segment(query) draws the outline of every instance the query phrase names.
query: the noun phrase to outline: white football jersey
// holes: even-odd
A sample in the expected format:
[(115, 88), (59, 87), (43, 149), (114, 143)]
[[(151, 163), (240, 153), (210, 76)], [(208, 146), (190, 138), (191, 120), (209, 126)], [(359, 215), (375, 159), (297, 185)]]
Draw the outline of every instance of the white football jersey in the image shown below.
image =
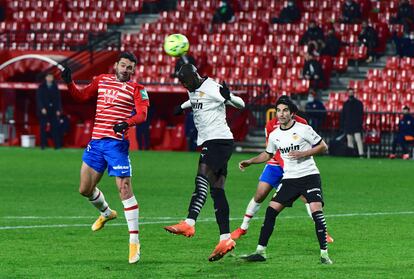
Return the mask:
[(310, 125), (294, 122), (293, 126), (285, 130), (279, 127), (270, 133), (266, 152), (275, 154), (278, 149), (284, 162), (284, 173), (283, 178), (298, 178), (313, 174), (319, 174), (319, 171), (312, 156), (299, 159), (293, 159), (288, 156), (289, 152), (294, 151), (305, 151), (320, 143), (322, 139), (313, 129)]
[(202, 145), (206, 140), (221, 139), (233, 139), (233, 135), (227, 124), (226, 117), (226, 111), (224, 102), (225, 100), (221, 95), (219, 89), (222, 86), (210, 78), (207, 78), (195, 92), (188, 92), (194, 117), (194, 122), (198, 132), (197, 144)]

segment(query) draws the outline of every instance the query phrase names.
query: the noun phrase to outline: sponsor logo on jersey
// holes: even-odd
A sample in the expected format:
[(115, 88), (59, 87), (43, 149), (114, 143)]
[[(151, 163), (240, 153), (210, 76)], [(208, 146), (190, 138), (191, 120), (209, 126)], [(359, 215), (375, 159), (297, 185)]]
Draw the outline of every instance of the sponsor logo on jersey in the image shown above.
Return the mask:
[(291, 144), (291, 145), (287, 147), (283, 147), (279, 148), (279, 151), (283, 154), (288, 153), (292, 151), (295, 151), (300, 149), (300, 146), (299, 145), (295, 145)]
[(113, 169), (116, 170), (129, 170), (129, 166), (125, 166), (117, 165), (118, 166), (114, 166)]
[(192, 108), (195, 109), (203, 109), (203, 103), (198, 102), (196, 103), (191, 103)]
[(146, 90), (147, 89), (141, 89), (140, 92), (142, 100), (147, 100), (149, 99), (148, 94)]
[(118, 91), (116, 90), (110, 89), (106, 89), (104, 95), (104, 100), (106, 104), (112, 104), (117, 97), (118, 93)]

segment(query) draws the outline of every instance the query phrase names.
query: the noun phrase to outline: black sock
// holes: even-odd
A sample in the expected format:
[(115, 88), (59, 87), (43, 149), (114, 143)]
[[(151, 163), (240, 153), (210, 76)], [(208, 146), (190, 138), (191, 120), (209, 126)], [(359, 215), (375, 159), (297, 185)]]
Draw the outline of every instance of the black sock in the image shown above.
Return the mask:
[(208, 187), (209, 183), (207, 178), (205, 176), (198, 174), (195, 179), (195, 189), (192, 195), (191, 201), (189, 206), (188, 211), (189, 212), (187, 218), (196, 220), (202, 208), (205, 203), (207, 197)]
[(327, 249), (326, 230), (326, 223), (324, 215), (322, 211), (317, 211), (313, 213), (312, 212), (312, 217), (315, 223), (315, 229), (318, 240), (320, 245), (320, 249), (322, 250), (326, 250)]
[(265, 219), (261, 229), (259, 240), (259, 245), (263, 246), (267, 246), (270, 236), (271, 236), (274, 229), (276, 218), (279, 213), (278, 211), (273, 208), (269, 206), (266, 211)]
[(217, 224), (218, 224), (220, 232), (220, 234), (225, 234), (230, 233), (229, 220), (229, 208), (228, 201), (227, 201), (224, 189), (218, 188), (211, 188), (210, 191), (211, 196), (214, 202), (214, 206)]

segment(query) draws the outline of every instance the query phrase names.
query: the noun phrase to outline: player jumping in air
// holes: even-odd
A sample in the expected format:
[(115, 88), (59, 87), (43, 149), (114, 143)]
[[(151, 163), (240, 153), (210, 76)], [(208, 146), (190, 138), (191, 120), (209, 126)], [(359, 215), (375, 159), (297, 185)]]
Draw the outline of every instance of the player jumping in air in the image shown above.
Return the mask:
[(266, 151), (248, 160), (241, 161), (238, 167), (242, 170), (251, 165), (265, 162), (272, 158), (278, 149), (284, 162), (284, 173), (281, 187), (277, 195), (273, 197), (267, 209), (264, 222), (261, 229), (258, 245), (255, 252), (251, 255), (241, 256), (247, 261), (266, 261), (266, 248), (270, 237), (274, 229), (276, 218), (285, 207), (291, 207), (294, 201), (303, 195), (310, 204), (313, 219), (315, 223), (315, 231), (319, 242), (320, 250), (320, 259), (322, 264), (333, 264), (328, 255), (327, 245), (326, 224), (324, 215), (322, 210), (323, 204), (322, 187), (319, 171), (312, 156), (327, 151), (327, 145), (317, 133), (313, 130), (311, 126), (302, 124), (297, 122), (293, 119), (295, 109), (292, 100), (285, 98), (280, 98), (276, 104), (276, 115), (281, 125), (269, 135)]
[[(277, 189), (283, 176), (283, 161), (278, 150), (273, 157), (267, 162), (259, 179), (259, 181), (255, 195), (250, 201), (246, 209), (241, 226), (231, 233), (231, 237), (234, 241), (246, 234), (251, 220), (260, 208), (261, 204), (268, 195), (272, 189), (272, 188)], [(267, 123), (265, 128), (266, 142), (267, 144), (270, 133), (280, 126), (280, 124), (277, 118), (273, 118)], [(298, 109), (293, 103), (294, 120), (303, 124), (307, 124), (306, 120), (296, 115)], [(299, 197), (304, 201), (309, 217), (312, 218), (312, 215), (309, 204), (303, 196)], [(327, 240), (330, 244), (334, 241), (332, 237), (327, 232)], [(281, 98), (290, 98), (286, 96), (281, 96)]]
[(202, 150), (200, 155), (197, 174), (195, 180), (195, 188), (189, 205), (187, 218), (178, 224), (165, 227), (165, 230), (171, 233), (191, 237), (195, 234), (195, 224), (198, 216), (207, 198), (208, 188), (210, 188), (210, 193), (214, 202), (215, 214), (220, 233), (220, 241), (212, 253), (208, 258), (209, 261), (217, 261), (234, 248), (236, 243), (231, 239), (229, 223), (229, 208), (224, 189), (227, 173), (227, 164), (232, 154), (233, 148), (233, 136), (227, 124), (225, 105), (231, 105), (237, 108), (244, 108), (244, 101), (239, 97), (233, 95), (229, 90), (225, 83), (221, 85), (209, 78), (200, 77), (195, 66), (191, 64), (184, 64), (178, 72), (178, 77), (183, 86), (188, 90), (189, 100), (184, 103), (175, 109), (175, 114), (180, 114), (184, 109), (192, 107), (195, 125), (198, 131), (198, 137), (197, 144), (202, 146)]
[[(109, 176), (114, 176), (124, 208), (124, 213), (128, 226), (130, 238), (129, 243), (129, 263), (137, 263), (140, 258), (140, 247), (138, 221), (139, 211), (138, 204), (133, 192), (131, 182), (132, 171), (129, 156), (129, 144), (127, 132), (129, 127), (145, 121), (149, 104), (147, 92), (143, 86), (129, 80), (132, 74), (134, 74), (137, 60), (133, 54), (126, 52), (120, 54), (118, 61), (114, 64), (115, 74), (103, 74), (98, 76), (87, 86), (80, 91), (72, 80), (70, 68), (66, 68), (62, 74), (62, 79), (67, 83), (70, 94), (78, 100), (85, 100), (95, 97), (97, 102), (92, 138), (83, 154), (83, 162), (81, 168), (79, 192), (89, 200), (100, 212), (100, 216), (91, 227), (94, 232), (103, 228), (105, 223), (117, 217), (117, 212), (110, 208), (102, 192), (96, 187), (107, 168)], [(136, 113), (133, 117), (130, 115), (135, 108)]]

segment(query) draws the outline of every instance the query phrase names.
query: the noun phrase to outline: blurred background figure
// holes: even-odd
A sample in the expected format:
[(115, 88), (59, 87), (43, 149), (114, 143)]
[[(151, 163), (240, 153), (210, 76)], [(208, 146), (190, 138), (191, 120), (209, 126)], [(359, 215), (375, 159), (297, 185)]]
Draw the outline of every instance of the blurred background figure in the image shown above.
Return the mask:
[(361, 32), (358, 37), (359, 43), (361, 45), (363, 45), (367, 47), (367, 53), (368, 57), (366, 61), (368, 63), (372, 62), (372, 61), (377, 55), (375, 51), (375, 49), (378, 45), (378, 34), (376, 30), (371, 26), (369, 25), (367, 21), (363, 21), (362, 24), (362, 28)]
[(214, 32), (214, 26), (215, 24), (226, 23), (233, 21), (235, 17), (235, 14), (232, 6), (229, 0), (222, 0), (219, 5), (217, 9), (215, 10), (210, 27), (210, 32)]
[(326, 109), (323, 103), (320, 99), (318, 95), (314, 90), (310, 90), (305, 108), (306, 115), (308, 116), (308, 122), (316, 132), (319, 132), (322, 125), (326, 117)]
[(287, 23), (295, 23), (299, 21), (301, 17), (300, 10), (295, 0), (289, 0), (286, 5), (281, 11), (278, 18), (276, 17), (271, 20), (272, 23), (286, 24)]
[(39, 119), (40, 125), (40, 145), (43, 150), (47, 145), (48, 132), (51, 135), (54, 143), (54, 148), (58, 149), (62, 147), (62, 138), (60, 129), (60, 125), (61, 107), (62, 109), (61, 100), (61, 96), (53, 75), (49, 73), (45, 76), (45, 80), (39, 85), (37, 92), (37, 114)]
[(348, 100), (344, 103), (343, 108), (341, 114), (341, 126), (343, 130), (347, 137), (347, 146), (352, 149), (354, 149), (354, 139), (357, 146), (359, 156), (363, 158), (364, 152), (362, 139), (363, 125), (363, 118), (364, 108), (362, 102), (355, 97), (353, 88), (348, 88), (347, 92), (348, 94)]
[(410, 158), (409, 153), (408, 147), (408, 143), (414, 142), (414, 117), (410, 114), (410, 110), (408, 106), (403, 106), (403, 116), (398, 125), (398, 132), (395, 136), (392, 145), (392, 153), (388, 157), (392, 159), (396, 158), (397, 145), (400, 145), (403, 153), (402, 158), (406, 160)]
[(150, 107), (148, 109), (146, 121), (136, 125), (136, 137), (138, 144), (139, 151), (140, 150), (149, 150), (151, 145), (150, 138), (150, 125), (152, 118), (153, 113), (153, 109), (154, 108)]
[(342, 21), (343, 23), (352, 24), (359, 23), (361, 19), (361, 9), (359, 4), (353, 0), (345, 0), (345, 1), (342, 6)]

